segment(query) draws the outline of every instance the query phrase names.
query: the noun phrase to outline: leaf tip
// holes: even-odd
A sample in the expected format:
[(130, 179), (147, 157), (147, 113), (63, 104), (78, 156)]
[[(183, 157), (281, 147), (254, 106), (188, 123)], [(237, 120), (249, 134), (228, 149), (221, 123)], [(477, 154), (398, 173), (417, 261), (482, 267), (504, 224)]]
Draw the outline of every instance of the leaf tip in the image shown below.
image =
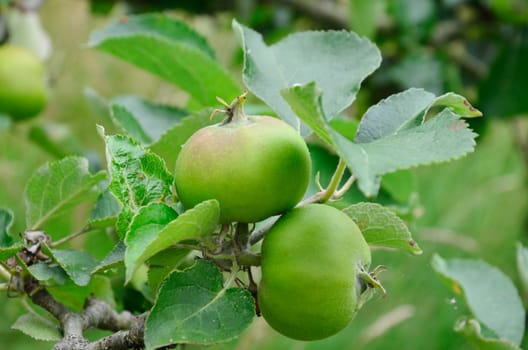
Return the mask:
[(423, 253), (423, 251), (416, 241), (415, 241), (412, 239), (411, 238), (408, 242), (408, 244), (411, 250), (411, 253), (416, 256), (422, 255)]

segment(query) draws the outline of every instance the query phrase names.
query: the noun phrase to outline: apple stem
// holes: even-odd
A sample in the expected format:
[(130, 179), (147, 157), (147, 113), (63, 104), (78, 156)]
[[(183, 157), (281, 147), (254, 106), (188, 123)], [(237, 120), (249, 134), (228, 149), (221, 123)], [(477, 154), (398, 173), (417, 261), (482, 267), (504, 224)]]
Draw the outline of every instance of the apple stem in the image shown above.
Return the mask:
[(236, 121), (247, 120), (247, 116), (245, 114), (243, 109), (243, 105), (247, 97), (248, 92), (246, 90), (244, 93), (237, 97), (229, 104), (219, 97), (216, 97), (217, 101), (221, 103), (226, 109), (214, 109), (211, 115), (211, 117), (218, 112), (225, 113), (228, 117), (222, 122), (222, 126), (223, 125), (233, 122), (231, 121)]

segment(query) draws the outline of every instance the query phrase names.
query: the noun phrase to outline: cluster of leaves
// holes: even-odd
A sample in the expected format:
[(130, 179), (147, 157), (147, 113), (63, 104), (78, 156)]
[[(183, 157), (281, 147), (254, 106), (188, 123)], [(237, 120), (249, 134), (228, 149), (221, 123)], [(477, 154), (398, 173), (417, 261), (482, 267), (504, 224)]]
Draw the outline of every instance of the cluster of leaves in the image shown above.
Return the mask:
[[(219, 204), (211, 199), (183, 212), (173, 191), (172, 169), (181, 146), (196, 130), (217, 121), (209, 117), (217, 95), (229, 100), (240, 94), (241, 88), (218, 62), (206, 40), (182, 22), (167, 16), (152, 14), (123, 18), (92, 34), (89, 46), (105, 51), (175, 84), (189, 94), (190, 100), (185, 109), (161, 105), (132, 96), (117, 97), (106, 101), (89, 89), (87, 96), (92, 105), (124, 133), (109, 136), (101, 125), (98, 130), (106, 146), (107, 171), (90, 174), (87, 160), (80, 157), (68, 157), (44, 165), (29, 179), (24, 196), (27, 206), (26, 224), (28, 231), (45, 230), (52, 240), (37, 243), (47, 260), (29, 264), (16, 254), (28, 247), (28, 240), (14, 243), (8, 231), (14, 217), (9, 210), (0, 210), (0, 260), (16, 259), (23, 271), (42, 283), (55, 296), (74, 309), (80, 309), (85, 298), (91, 293), (115, 305), (110, 277), (113, 271), (125, 271), (123, 282), (132, 284), (147, 300), (149, 313), (145, 326), (145, 346), (150, 349), (177, 343), (210, 344), (229, 340), (239, 335), (251, 322), (255, 313), (252, 294), (244, 288), (231, 288), (237, 269), (232, 256), (222, 256), (221, 260), (229, 260), (230, 279), (224, 283), (222, 272), (212, 262), (201, 260), (193, 264), (191, 250), (215, 251), (224, 231), (218, 226)], [(240, 36), (245, 57), (243, 78), (247, 88), (305, 136), (314, 132), (320, 144), (336, 153), (358, 181), (358, 187), (365, 196), (375, 197), (380, 189), (382, 176), (398, 170), (458, 158), (473, 150), (475, 135), (461, 118), (481, 115), (463, 97), (452, 93), (438, 96), (423, 90), (412, 88), (383, 100), (369, 109), (358, 124), (342, 119), (341, 114), (354, 100), (363, 80), (380, 65), (380, 51), (369, 41), (349, 32), (307, 32), (294, 34), (272, 46), (266, 45), (259, 34), (235, 21), (232, 26)], [(401, 249), (413, 254), (422, 253), (404, 222), (387, 208), (375, 203), (345, 203), (344, 212), (357, 222), (368, 244)], [(109, 229), (115, 233), (115, 247), (99, 260), (84, 251), (57, 249), (57, 245), (79, 233), (64, 238), (54, 233), (53, 219), (60, 215), (70, 215), (81, 203), (93, 203), (90, 215), (80, 233)], [(61, 338), (56, 326), (50, 323), (23, 316), (16, 327), (36, 337), (34, 329), (49, 330), (48, 339)], [(437, 260), (438, 270), (449, 276), (449, 270)], [(518, 332), (505, 338), (518, 344)], [(311, 48), (310, 59), (306, 58), (306, 46)], [(489, 326), (500, 337), (502, 331)]]

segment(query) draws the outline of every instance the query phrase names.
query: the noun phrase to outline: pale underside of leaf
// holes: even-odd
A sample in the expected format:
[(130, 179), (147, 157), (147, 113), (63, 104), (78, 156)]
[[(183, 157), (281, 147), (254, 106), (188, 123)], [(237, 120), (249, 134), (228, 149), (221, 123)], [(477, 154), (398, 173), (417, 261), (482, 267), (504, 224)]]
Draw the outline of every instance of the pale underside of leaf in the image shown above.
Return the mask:
[(506, 340), (499, 339), (493, 338), (488, 338), (484, 337), (481, 333), (481, 329), (480, 325), (477, 320), (473, 319), (465, 318), (458, 320), (454, 327), (455, 331), (464, 335), (470, 344), (472, 344), (476, 349), (481, 350), (521, 350), (521, 348), (510, 342)]
[(260, 34), (234, 21), (232, 26), (240, 35), (244, 52), (244, 81), (248, 89), (268, 104), (283, 119), (295, 128), (300, 129), (302, 135), (307, 135), (310, 129), (305, 126), (301, 127), (298, 119), (288, 104), (281, 96), (281, 90), (290, 88), (295, 85), (303, 85), (314, 81), (323, 92), (322, 103), (323, 109), (329, 120), (334, 117), (353, 102), (362, 81), (380, 65), (381, 57), (378, 48), (367, 39), (361, 38), (354, 33), (343, 31), (313, 31), (292, 34), (275, 44), (270, 46), (265, 44)]
[(455, 284), (458, 286), (457, 290), (462, 290), (465, 300), (474, 316), (500, 339), (509, 341), (516, 345), (520, 344), (524, 335), (525, 321), (525, 311), (520, 297), (512, 281), (500, 270), (480, 260), (458, 259), (452, 259), (446, 260), (435, 254), (432, 263), (434, 270), (451, 285)]

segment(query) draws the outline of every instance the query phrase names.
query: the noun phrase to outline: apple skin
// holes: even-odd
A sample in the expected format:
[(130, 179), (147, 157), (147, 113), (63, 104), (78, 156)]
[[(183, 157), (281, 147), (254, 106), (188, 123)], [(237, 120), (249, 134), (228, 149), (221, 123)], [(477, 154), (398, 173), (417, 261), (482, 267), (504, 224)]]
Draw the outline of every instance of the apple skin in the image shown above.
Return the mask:
[(40, 113), (44, 108), (48, 99), (45, 78), (45, 70), (42, 62), (30, 51), (24, 48), (7, 44), (0, 47), (0, 113), (9, 115), (15, 121), (19, 121), (31, 118)]
[(258, 290), (258, 301), (262, 315), (269, 325), (283, 335), (294, 339), (308, 341), (323, 339), (335, 334), (347, 326), (357, 312), (360, 289), (357, 278), (357, 271), (368, 267), (371, 262), (370, 250), (360, 230), (353, 220), (336, 208), (321, 204), (310, 204), (292, 210), (281, 217), (267, 233), (263, 241), (261, 266), (262, 276)]
[(183, 147), (176, 162), (175, 171), (175, 185), (177, 193), (185, 209), (191, 208), (203, 201), (216, 198), (220, 204), (220, 222), (224, 224), (234, 222), (253, 223), (284, 212), (294, 207), (302, 198), (308, 186), (311, 166), (311, 162), (308, 149), (302, 137), (289, 125), (278, 119), (266, 116), (248, 116), (241, 119), (202, 128), (190, 137)]

